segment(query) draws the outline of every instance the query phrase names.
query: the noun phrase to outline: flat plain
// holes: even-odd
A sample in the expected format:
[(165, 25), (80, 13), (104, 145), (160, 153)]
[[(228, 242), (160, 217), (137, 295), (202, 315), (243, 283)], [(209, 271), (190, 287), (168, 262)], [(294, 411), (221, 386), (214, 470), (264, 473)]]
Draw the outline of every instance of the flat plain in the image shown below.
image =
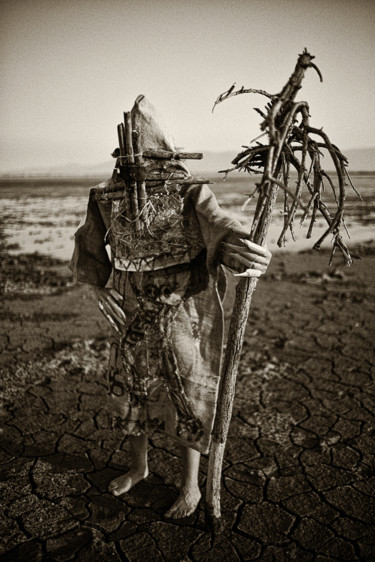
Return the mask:
[[(1, 380), (0, 490), (1, 498), (0, 560), (99, 560), (284, 561), (374, 560), (375, 546), (375, 468), (374, 299), (375, 248), (372, 242), (374, 218), (373, 175), (360, 175), (353, 178), (365, 202), (352, 193), (348, 196), (347, 221), (353, 254), (362, 257), (347, 268), (338, 255), (330, 268), (328, 246), (319, 252), (306, 249), (305, 242), (289, 241), (286, 249), (276, 250), (276, 229), (269, 244), (274, 255), (267, 275), (258, 283), (249, 318), (237, 384), (236, 397), (223, 470), (222, 501), (224, 532), (213, 540), (205, 523), (203, 500), (195, 515), (183, 521), (166, 521), (162, 515), (176, 498), (181, 453), (171, 440), (157, 433), (150, 440), (150, 476), (121, 499), (107, 493), (108, 482), (129, 466), (128, 445), (120, 431), (110, 429), (106, 374), (108, 328), (84, 285), (74, 285), (66, 264), (73, 246), (72, 236), (84, 214), (89, 187), (96, 183), (91, 179), (2, 179), (0, 185), (1, 213), (1, 311), (0, 358)], [(252, 186), (242, 177), (211, 185), (223, 207), (237, 216)], [(225, 303), (226, 322), (230, 317), (235, 287), (232, 279)], [(208, 461), (204, 456), (199, 479), (204, 490)]]

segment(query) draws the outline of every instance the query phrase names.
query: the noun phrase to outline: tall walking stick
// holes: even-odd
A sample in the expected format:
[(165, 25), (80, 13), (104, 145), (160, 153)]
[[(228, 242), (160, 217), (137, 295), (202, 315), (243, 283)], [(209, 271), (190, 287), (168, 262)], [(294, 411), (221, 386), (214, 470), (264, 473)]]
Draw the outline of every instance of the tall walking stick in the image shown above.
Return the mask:
[[(337, 248), (341, 251), (347, 265), (351, 265), (351, 256), (341, 236), (345, 196), (346, 176), (351, 182), (346, 170), (347, 160), (322, 130), (309, 127), (309, 109), (306, 102), (296, 102), (295, 97), (300, 88), (306, 69), (313, 67), (322, 78), (319, 70), (312, 61), (314, 57), (305, 50), (299, 57), (294, 71), (280, 93), (273, 96), (262, 90), (246, 89), (235, 90), (233, 86), (216, 99), (215, 105), (231, 97), (245, 93), (259, 93), (269, 98), (265, 113), (257, 110), (263, 117), (261, 128), (268, 137), (268, 143), (264, 145), (255, 141), (233, 160), (234, 167), (226, 172), (237, 169), (255, 173), (262, 173), (262, 179), (256, 186), (258, 197), (249, 239), (264, 246), (279, 188), (284, 191), (284, 225), (278, 243), (283, 246), (286, 232), (289, 228), (293, 234), (293, 221), (298, 204), (304, 209), (303, 220), (312, 212), (307, 237), (311, 237), (311, 232), (318, 210), (328, 223), (328, 227), (313, 248), (319, 248), (323, 240), (331, 233), (333, 237), (331, 260)], [(217, 409), (211, 442), (206, 490), (206, 513), (209, 524), (215, 533), (221, 530), (220, 488), (223, 458), (232, 411), (237, 373), (252, 296), (257, 284), (257, 278), (241, 278), (237, 285), (236, 296), (229, 331), (226, 352), (223, 364)], [(335, 192), (334, 183), (321, 167), (322, 148), (328, 151), (334, 163), (338, 181), (338, 193)], [(331, 213), (321, 198), (325, 179), (334, 192), (337, 207), (335, 213)], [(297, 180), (293, 191), (289, 186), (289, 172), (292, 167), (297, 173)], [(309, 200), (306, 206), (302, 205), (301, 194), (303, 187), (307, 189)]]

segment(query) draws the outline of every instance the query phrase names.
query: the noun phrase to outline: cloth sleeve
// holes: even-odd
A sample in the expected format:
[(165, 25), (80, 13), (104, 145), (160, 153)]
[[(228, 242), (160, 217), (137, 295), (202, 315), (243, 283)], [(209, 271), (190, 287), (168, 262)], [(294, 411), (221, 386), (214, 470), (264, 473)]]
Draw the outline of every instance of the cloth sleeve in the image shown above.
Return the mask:
[(97, 203), (93, 196), (93, 192), (90, 192), (86, 218), (84, 225), (78, 229), (75, 235), (75, 245), (74, 252), (69, 267), (73, 273), (74, 277), (77, 281), (103, 287), (105, 286), (110, 276), (112, 270), (111, 263), (105, 248), (105, 237), (107, 229)]
[(248, 238), (248, 234), (244, 229), (239, 221), (228, 216), (220, 207), (215, 196), (206, 184), (201, 185), (194, 185), (189, 188), (186, 193), (187, 198), (193, 206), (198, 221), (207, 253), (207, 266), (210, 273), (216, 277), (217, 273), (217, 268), (220, 264), (220, 244), (226, 237), (234, 233), (244, 237)]

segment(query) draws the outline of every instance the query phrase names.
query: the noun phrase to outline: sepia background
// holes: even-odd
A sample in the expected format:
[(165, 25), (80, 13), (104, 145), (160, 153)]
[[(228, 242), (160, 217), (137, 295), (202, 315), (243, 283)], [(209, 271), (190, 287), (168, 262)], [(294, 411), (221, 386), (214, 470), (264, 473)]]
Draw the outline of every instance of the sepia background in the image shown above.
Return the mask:
[[(146, 0), (0, 0), (0, 123), (0, 373), (0, 560), (91, 560), (272, 561), (373, 560), (374, 530), (375, 419), (374, 292), (375, 253), (373, 245), (375, 209), (374, 43), (375, 5), (371, 0), (263, 0), (194, 0), (188, 1)], [(276, 243), (282, 220), (282, 201), (277, 203), (267, 243), (274, 256), (254, 295), (239, 370), (235, 403), (223, 468), (222, 489), (223, 534), (212, 540), (205, 523), (204, 502), (187, 521), (165, 521), (163, 515), (177, 497), (181, 453), (172, 441), (156, 433), (150, 440), (150, 477), (119, 499), (106, 492), (109, 481), (129, 467), (128, 441), (110, 425), (106, 375), (109, 330), (86, 286), (74, 284), (67, 264), (73, 249), (73, 235), (84, 218), (89, 188), (111, 176), (114, 161), (109, 155), (117, 145), (116, 127), (139, 94), (145, 94), (164, 117), (180, 148), (204, 152), (204, 160), (191, 164), (192, 173), (207, 176), (222, 208), (249, 228), (255, 203), (242, 208), (258, 177), (233, 173), (224, 181), (218, 170), (227, 168), (237, 152), (259, 134), (259, 115), (252, 109), (266, 104), (261, 96), (241, 95), (212, 109), (217, 96), (234, 84), (276, 93), (284, 86), (305, 46), (315, 57), (324, 79), (322, 84), (314, 70), (308, 70), (298, 97), (309, 102), (312, 125), (323, 129), (348, 158), (351, 177), (362, 198), (348, 185), (345, 240), (356, 258), (349, 269), (338, 254), (329, 267), (330, 239), (319, 252), (311, 250), (324, 225), (318, 220), (311, 240), (306, 238), (306, 227), (297, 223), (282, 249)], [(235, 285), (231, 277), (224, 307), (227, 324), (231, 315)], [(208, 461), (202, 458), (199, 482), (204, 493)], [(328, 185), (324, 196), (329, 208), (336, 204)], [(332, 163), (325, 157), (324, 168), (332, 171)]]

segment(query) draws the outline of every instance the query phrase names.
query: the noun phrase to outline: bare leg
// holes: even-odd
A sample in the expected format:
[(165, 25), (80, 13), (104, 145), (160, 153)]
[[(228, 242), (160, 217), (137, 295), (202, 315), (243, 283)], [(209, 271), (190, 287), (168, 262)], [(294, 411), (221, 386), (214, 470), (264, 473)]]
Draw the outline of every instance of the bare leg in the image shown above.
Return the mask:
[(138, 436), (129, 436), (130, 446), (130, 450), (132, 466), (130, 470), (126, 473), (111, 481), (108, 488), (109, 492), (116, 496), (122, 495), (127, 492), (140, 481), (148, 476), (147, 448), (148, 442), (147, 435), (142, 435)]
[(192, 514), (196, 509), (201, 497), (201, 495), (198, 484), (198, 478), (200, 458), (200, 453), (194, 449), (188, 448), (182, 448), (182, 477), (180, 493), (176, 501), (169, 510), (165, 513), (165, 517), (170, 517), (176, 519), (186, 517)]

